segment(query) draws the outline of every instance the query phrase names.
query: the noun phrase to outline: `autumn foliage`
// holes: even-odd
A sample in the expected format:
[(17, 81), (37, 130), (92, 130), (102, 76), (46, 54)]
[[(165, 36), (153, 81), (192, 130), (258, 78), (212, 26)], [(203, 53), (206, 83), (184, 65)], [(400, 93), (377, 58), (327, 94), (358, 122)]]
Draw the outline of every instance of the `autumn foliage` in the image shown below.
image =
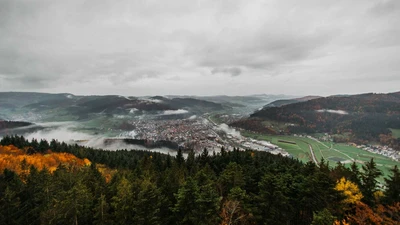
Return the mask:
[(55, 171), (60, 164), (75, 167), (81, 167), (86, 166), (92, 163), (87, 159), (80, 159), (73, 155), (69, 153), (54, 153), (49, 151), (45, 154), (38, 153), (32, 154), (27, 154), (27, 151), (24, 149), (20, 149), (12, 145), (6, 146), (0, 146), (0, 171), (7, 169), (12, 170), (19, 174), (27, 171), (31, 165), (35, 167), (40, 170), (47, 168), (51, 172)]
[(347, 180), (343, 177), (337, 183), (335, 190), (342, 192), (346, 198), (343, 201), (344, 203), (349, 204), (355, 204), (359, 202), (360, 202), (363, 197), (363, 196), (358, 187), (355, 183), (352, 182)]

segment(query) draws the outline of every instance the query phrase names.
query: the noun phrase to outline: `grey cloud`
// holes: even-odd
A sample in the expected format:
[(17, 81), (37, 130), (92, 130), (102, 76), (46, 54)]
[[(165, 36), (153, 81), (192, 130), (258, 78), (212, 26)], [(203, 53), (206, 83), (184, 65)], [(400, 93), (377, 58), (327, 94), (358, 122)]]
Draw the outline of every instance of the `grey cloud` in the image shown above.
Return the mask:
[(380, 15), (387, 15), (390, 13), (394, 13), (400, 11), (400, 1), (396, 0), (381, 0), (371, 7), (370, 11), (373, 13)]
[(214, 74), (221, 73), (225, 73), (229, 74), (234, 77), (237, 76), (239, 76), (242, 72), (242, 70), (241, 69), (236, 67), (231, 67), (233, 68), (216, 68), (212, 69), (211, 73)]
[[(400, 57), (396, 53), (400, 45), (400, 30), (397, 25), (400, 17), (398, 0), (351, 1), (287, 0), (248, 1), (244, 0), (221, 1), (207, 0), (195, 2), (184, 0), (172, 0), (167, 3), (156, 1), (107, 0), (67, 1), (41, 0), (0, 0), (0, 79), (2, 90), (28, 89), (48, 90), (50, 86), (57, 90), (84, 90), (91, 94), (100, 90), (116, 90), (134, 95), (131, 91), (141, 89), (153, 94), (159, 90), (151, 90), (147, 87), (161, 87), (164, 92), (182, 90), (195, 91), (200, 94), (208, 94), (210, 84), (217, 90), (222, 90), (226, 76), (234, 76), (231, 92), (242, 91), (239, 87), (243, 82), (256, 85), (266, 82), (275, 87), (290, 76), (298, 76), (299, 86), (310, 85), (299, 81), (308, 81), (317, 75), (322, 80), (329, 80), (329, 71), (338, 70), (343, 74), (359, 74), (360, 79), (380, 76), (384, 79), (389, 79), (400, 70), (399, 63), (384, 64), (384, 60), (374, 64), (373, 59), (374, 53), (397, 62)], [(374, 88), (374, 82), (367, 81), (362, 83)], [(261, 87), (255, 91), (261, 92), (269, 88)], [(351, 63), (339, 59), (349, 58)], [(165, 85), (166, 81), (174, 85)], [(367, 59), (366, 54), (372, 57)]]
[(109, 76), (108, 78), (115, 84), (119, 85), (129, 82), (137, 81), (141, 79), (151, 78), (155, 78), (159, 77), (160, 73), (160, 72), (152, 70), (150, 70), (144, 69), (146, 70), (128, 71), (127, 71), (123, 73), (115, 73)]
[(45, 78), (46, 77), (41, 77), (29, 75), (4, 75), (4, 74), (0, 76), (0, 83), (2, 83), (5, 85), (4, 87), (18, 88), (30, 90), (35, 89), (39, 89), (50, 86), (51, 81)]
[(282, 65), (300, 60), (304, 60), (311, 56), (314, 51), (329, 42), (334, 33), (330, 32), (319, 34), (312, 36), (305, 34), (293, 34), (289, 32), (284, 32), (277, 34), (272, 32), (263, 32), (254, 37), (245, 37), (239, 40), (234, 41), (238, 43), (231, 43), (222, 41), (213, 43), (197, 52), (192, 53), (197, 60), (200, 66), (211, 67), (223, 67), (233, 65), (256, 69), (264, 69), (269, 70)]

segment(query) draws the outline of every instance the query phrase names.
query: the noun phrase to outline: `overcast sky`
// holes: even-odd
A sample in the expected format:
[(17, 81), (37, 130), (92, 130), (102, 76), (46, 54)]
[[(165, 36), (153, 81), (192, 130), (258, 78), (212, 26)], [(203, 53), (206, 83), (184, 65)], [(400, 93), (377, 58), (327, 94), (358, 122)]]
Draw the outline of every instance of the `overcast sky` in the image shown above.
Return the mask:
[(236, 95), (259, 94), (322, 95), (370, 92), (387, 92), (400, 91), (400, 0), (348, 0), (344, 1), (312, 0), (226, 0), (170, 0), (166, 1), (149, 0), (0, 0), (0, 91), (68, 92), (78, 94), (163, 95), (168, 94), (213, 95), (219, 94)]

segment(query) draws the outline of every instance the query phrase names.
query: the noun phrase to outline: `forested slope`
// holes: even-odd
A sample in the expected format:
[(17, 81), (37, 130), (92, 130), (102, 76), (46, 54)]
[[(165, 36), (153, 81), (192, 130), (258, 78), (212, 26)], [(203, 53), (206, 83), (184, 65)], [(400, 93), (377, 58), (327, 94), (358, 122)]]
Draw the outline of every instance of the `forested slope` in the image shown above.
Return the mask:
[(277, 121), (294, 124), (293, 126), (288, 126), (286, 132), (293, 133), (308, 133), (327, 132), (335, 134), (351, 133), (348, 141), (360, 142), (367, 141), (380, 141), (384, 144), (391, 144), (398, 149), (400, 141), (395, 138), (389, 137), (392, 134), (390, 128), (400, 129), (400, 92), (387, 94), (367, 94), (348, 96), (337, 96), (313, 99), (309, 101), (291, 104), (278, 107), (265, 108), (251, 115), (251, 120), (256, 118)]
[[(311, 163), (304, 164), (296, 160), (263, 152), (235, 150), (227, 153), (223, 148), (219, 154), (208, 154), (207, 150), (196, 156), (192, 151), (185, 160), (181, 152), (175, 157), (153, 152), (139, 151), (102, 151), (53, 141), (49, 143), (45, 141), (28, 141), (21, 137), (5, 137), (0, 143), (2, 148), (29, 149), (30, 154), (42, 154), (49, 151), (73, 154), (81, 159), (86, 158), (92, 162), (90, 166), (75, 166), (61, 165), (51, 173), (45, 168), (36, 168), (32, 166), (23, 176), (17, 174), (13, 168), (5, 169), (0, 176), (0, 224), (239, 224), (330, 224), (344, 222), (355, 224), (397, 224), (400, 219), (399, 187), (400, 175), (398, 168), (393, 169), (393, 176), (388, 178), (386, 184), (387, 188), (382, 191), (378, 189), (376, 178), (381, 175), (373, 161), (366, 163), (362, 171), (353, 165), (350, 170), (339, 163), (334, 169), (329, 167), (323, 161), (318, 165)], [(118, 170), (108, 183), (96, 167), (95, 163), (101, 163)]]

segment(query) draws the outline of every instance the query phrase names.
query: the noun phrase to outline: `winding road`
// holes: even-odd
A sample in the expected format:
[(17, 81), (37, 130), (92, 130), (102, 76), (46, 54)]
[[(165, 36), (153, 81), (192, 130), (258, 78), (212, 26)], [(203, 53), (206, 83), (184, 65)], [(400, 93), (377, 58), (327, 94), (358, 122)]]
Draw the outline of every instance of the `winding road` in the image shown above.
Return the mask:
[(308, 144), (309, 148), (311, 153), (312, 159), (317, 166), (320, 166), (318, 164), (318, 160), (316, 158), (312, 147), (311, 144)]

